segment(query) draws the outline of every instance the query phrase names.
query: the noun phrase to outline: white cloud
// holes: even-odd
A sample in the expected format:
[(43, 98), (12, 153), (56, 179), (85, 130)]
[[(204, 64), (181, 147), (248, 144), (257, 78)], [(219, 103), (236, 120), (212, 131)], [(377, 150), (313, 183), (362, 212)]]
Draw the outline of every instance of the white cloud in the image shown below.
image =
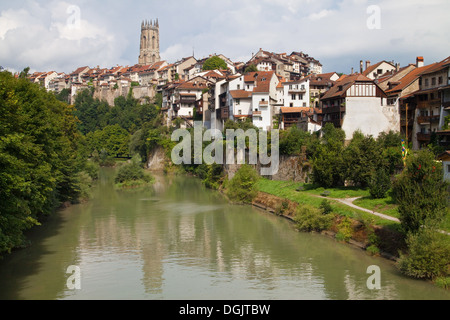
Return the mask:
[[(66, 9), (73, 3), (48, 0), (27, 0), (24, 4), (0, 3), (0, 64), (19, 70), (29, 65), (33, 68), (42, 70), (49, 69), (68, 71), (82, 65), (97, 65), (108, 66), (138, 63), (140, 26), (141, 20), (159, 18), (161, 30), (161, 58), (172, 62), (191, 55), (194, 46), (197, 59), (213, 53), (222, 53), (234, 60), (244, 61), (260, 48), (271, 51), (282, 52), (303, 51), (318, 59), (324, 64), (325, 70), (346, 72), (358, 64), (360, 59), (377, 60), (390, 59), (406, 64), (413, 61), (417, 55), (423, 55), (430, 63), (445, 58), (450, 53), (450, 43), (446, 34), (450, 27), (447, 17), (450, 7), (448, 0), (432, 0), (425, 2), (419, 0), (405, 1), (379, 0), (375, 2), (366, 0), (317, 1), (305, 0), (232, 0), (214, 1), (200, 0), (190, 1), (168, 0), (163, 1), (135, 0), (132, 5), (120, 0), (99, 1), (77, 0), (80, 10), (79, 28), (74, 28)], [(381, 8), (381, 30), (369, 30), (367, 26), (367, 6), (375, 4)]]
[(334, 11), (330, 10), (327, 10), (325, 9), (317, 13), (314, 13), (309, 15), (309, 19), (313, 21), (319, 20), (328, 16)]

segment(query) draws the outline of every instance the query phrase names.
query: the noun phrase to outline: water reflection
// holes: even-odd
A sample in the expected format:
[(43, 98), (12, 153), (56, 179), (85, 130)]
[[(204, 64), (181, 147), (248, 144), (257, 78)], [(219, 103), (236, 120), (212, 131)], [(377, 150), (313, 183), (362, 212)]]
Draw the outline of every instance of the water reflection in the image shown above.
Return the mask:
[[(426, 283), (413, 281), (401, 277), (390, 263), (367, 256), (362, 252), (319, 235), (298, 233), (289, 222), (248, 206), (233, 206), (227, 203), (220, 194), (204, 188), (198, 180), (192, 178), (158, 176), (155, 185), (144, 191), (116, 191), (112, 186), (112, 171), (104, 170), (93, 200), (86, 204), (69, 208), (61, 213), (60, 232), (40, 239), (37, 246), (27, 249), (35, 254), (32, 259), (38, 267), (28, 274), (24, 273), (11, 280), (1, 295), (10, 299), (248, 299), (449, 299), (448, 294)], [(72, 291), (65, 287), (67, 276), (65, 272), (68, 265), (79, 265), (82, 271), (82, 290)], [(376, 263), (382, 268), (382, 290), (371, 291), (366, 288), (367, 267)], [(0, 265), (0, 274), (22, 262), (28, 256), (20, 254)], [(2, 277), (0, 285), (8, 282)]]

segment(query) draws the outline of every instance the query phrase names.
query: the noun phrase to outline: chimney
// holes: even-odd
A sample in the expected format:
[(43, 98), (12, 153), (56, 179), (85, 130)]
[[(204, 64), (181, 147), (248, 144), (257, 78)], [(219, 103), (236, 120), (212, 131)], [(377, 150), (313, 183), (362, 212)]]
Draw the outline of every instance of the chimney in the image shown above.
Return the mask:
[(360, 73), (362, 74), (364, 70), (363, 69), (363, 60), (361, 60), (360, 63)]
[(424, 65), (424, 58), (422, 56), (418, 56), (420, 57), (417, 57), (416, 62), (416, 66), (417, 68), (425, 66)]
[(400, 68), (400, 63), (396, 63), (395, 67), (396, 65), (396, 72), (398, 72)]
[(355, 73), (354, 72), (354, 68), (352, 66), (351, 70), (351, 74)]
[(371, 63), (370, 61), (366, 61), (366, 65), (365, 68), (366, 70), (370, 67)]

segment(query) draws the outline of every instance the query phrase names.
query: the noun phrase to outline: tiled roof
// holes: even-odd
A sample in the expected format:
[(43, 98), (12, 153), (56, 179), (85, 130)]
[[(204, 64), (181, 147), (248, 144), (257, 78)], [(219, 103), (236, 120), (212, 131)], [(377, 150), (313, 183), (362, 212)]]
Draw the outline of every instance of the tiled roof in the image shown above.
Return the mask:
[(444, 68), (448, 67), (450, 64), (450, 56), (440, 62), (433, 64), (433, 67), (426, 70), (419, 75), (423, 75), (439, 71)]
[(87, 66), (83, 67), (81, 67), (77, 69), (73, 72), (72, 71), (71, 75), (75, 75), (79, 74), (87, 68), (90, 68)]
[(242, 99), (251, 98), (252, 92), (243, 90), (230, 90), (230, 95), (235, 99)]
[(379, 62), (375, 64), (368, 67), (362, 74), (365, 76), (369, 75), (371, 73), (378, 68), (381, 64), (385, 63), (389, 64), (393, 67), (396, 67), (390, 63), (386, 61), (382, 61), (380, 62)]
[(350, 87), (356, 82), (372, 82), (374, 81), (370, 79), (363, 75), (359, 74), (351, 74), (353, 75), (348, 75), (344, 77), (340, 77), (344, 79), (336, 81), (332, 87), (327, 91), (321, 99), (323, 100), (343, 96)]
[(398, 81), (399, 83), (394, 87), (392, 89), (386, 90), (386, 93), (389, 94), (403, 90), (404, 88), (408, 86), (414, 81), (423, 73), (430, 69), (435, 67), (436, 63), (431, 65), (426, 66), (418, 68), (417, 68), (410, 72)]
[(300, 113), (305, 112), (309, 113), (311, 109), (307, 107), (280, 107), (281, 113)]

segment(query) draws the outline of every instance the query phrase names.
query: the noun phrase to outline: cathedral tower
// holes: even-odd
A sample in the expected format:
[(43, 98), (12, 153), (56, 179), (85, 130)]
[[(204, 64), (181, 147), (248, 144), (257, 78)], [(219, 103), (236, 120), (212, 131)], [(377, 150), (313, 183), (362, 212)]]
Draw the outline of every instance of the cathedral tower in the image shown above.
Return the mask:
[(159, 35), (159, 24), (158, 20), (154, 21), (143, 21), (141, 25), (140, 55), (139, 58), (139, 65), (149, 65), (160, 61)]

